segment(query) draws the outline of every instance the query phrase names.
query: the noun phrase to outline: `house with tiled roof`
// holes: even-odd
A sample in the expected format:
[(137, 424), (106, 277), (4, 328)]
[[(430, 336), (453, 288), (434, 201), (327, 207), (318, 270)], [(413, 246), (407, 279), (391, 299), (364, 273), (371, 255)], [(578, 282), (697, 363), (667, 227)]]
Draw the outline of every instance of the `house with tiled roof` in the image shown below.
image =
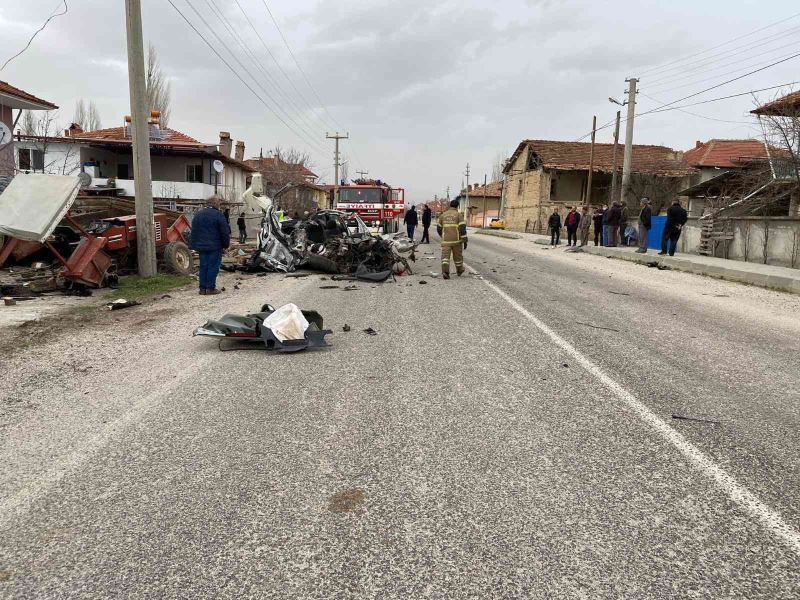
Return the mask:
[[(220, 132), (219, 143), (202, 142), (182, 132), (160, 125), (157, 113), (153, 113), (149, 123), (153, 196), (158, 205), (179, 209), (190, 208), (216, 193), (231, 203), (239, 203), (246, 188), (247, 179), (255, 170), (243, 162), (244, 142), (238, 142), (232, 155), (232, 141), (228, 132)], [(38, 136), (18, 134), (16, 138), (16, 154), (17, 168), (23, 172), (34, 171), (57, 174), (75, 174), (82, 171), (92, 176), (92, 185), (85, 189), (84, 193), (133, 197), (135, 193), (130, 118), (126, 117), (122, 126), (84, 132), (76, 123), (57, 135)]]
[(467, 188), (463, 189), (455, 199), (459, 200), (460, 209), (463, 213), (464, 203), (468, 201), (467, 212), (467, 224), (472, 227), (488, 227), (492, 220), (499, 218), (500, 208), (503, 186), (503, 181), (486, 183), (486, 185), (472, 184)]
[[(507, 228), (522, 231), (544, 232), (548, 216), (556, 209), (564, 213), (568, 207), (588, 202), (598, 206), (609, 202), (614, 164), (614, 144), (595, 144), (593, 154), (590, 143), (529, 139), (521, 141), (505, 166), (504, 213)], [(696, 171), (683, 160), (683, 153), (664, 146), (646, 145), (634, 145), (632, 153), (632, 180), (637, 183), (635, 195), (670, 195), (682, 187)], [(620, 144), (617, 151), (617, 171), (621, 171), (623, 149)], [(590, 163), (592, 172), (592, 187), (588, 190)]]
[(11, 137), (16, 126), (24, 110), (35, 111), (47, 111), (59, 108), (54, 104), (16, 87), (6, 82), (0, 80), (0, 122), (3, 126), (0, 130), (0, 192), (15, 173), (14, 154), (14, 146)]
[(246, 160), (246, 164), (256, 171), (261, 173), (265, 192), (268, 196), (273, 196), (287, 185), (305, 183), (314, 184), (319, 177), (304, 165), (287, 162), (278, 157), (274, 156), (262, 156)]

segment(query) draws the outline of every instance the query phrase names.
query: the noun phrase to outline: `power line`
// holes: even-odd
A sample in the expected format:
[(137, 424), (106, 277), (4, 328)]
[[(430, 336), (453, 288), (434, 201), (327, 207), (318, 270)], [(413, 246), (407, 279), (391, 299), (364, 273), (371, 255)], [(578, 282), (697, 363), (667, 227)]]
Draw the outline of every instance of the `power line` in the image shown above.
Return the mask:
[(301, 135), (280, 116), (249, 84), (230, 64), (216, 49), (174, 3), (173, 0), (166, 0), (178, 13), (181, 17), (195, 32), (212, 51), (225, 65), (272, 114), (288, 129), (300, 139), (305, 139)]
[(0, 69), (1, 72), (7, 65), (26, 51), (30, 46), (37, 35), (44, 30), (51, 20), (59, 16), (65, 15), (68, 11), (68, 6), (66, 0), (62, 0), (57, 6), (58, 7), (63, 1), (64, 7), (63, 12), (57, 13), (52, 13), (45, 21), (39, 29), (35, 31), (29, 39), (26, 45), (18, 52), (5, 61)]
[[(733, 65), (738, 64), (740, 69), (746, 67), (740, 64), (742, 60), (747, 60), (774, 53), (780, 50), (791, 47), (797, 46), (800, 40), (796, 39), (790, 43), (749, 56), (743, 59), (739, 59), (710, 67), (703, 66), (683, 71), (679, 75), (675, 74), (648, 82), (651, 85), (657, 85), (660, 87), (671, 84), (673, 82), (682, 80), (693, 77), (697, 77), (693, 73), (704, 70), (711, 71), (715, 71)], [(736, 53), (729, 56), (734, 56), (742, 53)]]
[(775, 22), (740, 36), (731, 39), (727, 41), (702, 51), (692, 54), (683, 56), (641, 72), (641, 75), (663, 70), (665, 67), (683, 62), (685, 59), (703, 55), (708, 53), (714, 50), (728, 45), (732, 43), (751, 36), (770, 28), (798, 17), (800, 13), (796, 13), (788, 17)]
[[(693, 116), (713, 121), (727, 123), (739, 124), (752, 125), (752, 122), (738, 121), (728, 120), (711, 117), (684, 110), (680, 107), (676, 107), (675, 110)], [(659, 104), (663, 102), (647, 94), (642, 93), (643, 96)]]
[(232, 39), (234, 39), (239, 46), (250, 59), (256, 67), (264, 76), (268, 84), (272, 86), (282, 99), (295, 110), (297, 117), (303, 121), (303, 125), (309, 127), (313, 130), (316, 125), (303, 115), (303, 109), (299, 107), (277, 82), (266, 69), (262, 62), (256, 57), (254, 53), (249, 47), (236, 33), (233, 27), (221, 8), (217, 7), (211, 0), (205, 0), (209, 7), (221, 21)]
[[(292, 87), (308, 108), (311, 113), (317, 118), (324, 127), (328, 128), (328, 125), (315, 112), (311, 104), (302, 92), (298, 88), (277, 60), (260, 33), (253, 24), (242, 7), (238, 0), (235, 0), (237, 6), (245, 18), (251, 28), (274, 63)], [(329, 128), (333, 129), (336, 127), (330, 127)]]
[(314, 87), (297, 60), (281, 29), (269, 7), (266, 0), (261, 0), (268, 14), (280, 36), (293, 61), (322, 108), (331, 119), (335, 125), (342, 129), (344, 129), (330, 113)]
[[(310, 137), (305, 138), (305, 142), (315, 147), (315, 143), (313, 140), (314, 136), (305, 130), (305, 126), (299, 123), (292, 118), (285, 109), (283, 109), (275, 99), (258, 81), (249, 70), (209, 24), (203, 16), (195, 7), (190, 0), (186, 0), (187, 4), (211, 32), (217, 40), (228, 52), (231, 56), (270, 100), (284, 114), (288, 120), (293, 122), (303, 134)], [(321, 147), (317, 147), (317, 151), (322, 151)]]
[[(636, 115), (637, 118), (651, 114), (676, 110), (680, 110), (691, 107), (739, 97), (746, 96), (761, 92), (784, 88), (800, 83), (796, 81), (786, 83), (759, 89), (751, 90), (744, 92), (706, 100), (679, 106), (670, 106), (666, 104), (662, 104), (660, 108), (653, 109)], [(615, 119), (595, 129), (595, 132), (603, 130), (615, 123)], [(591, 135), (592, 131), (573, 141), (579, 142)]]

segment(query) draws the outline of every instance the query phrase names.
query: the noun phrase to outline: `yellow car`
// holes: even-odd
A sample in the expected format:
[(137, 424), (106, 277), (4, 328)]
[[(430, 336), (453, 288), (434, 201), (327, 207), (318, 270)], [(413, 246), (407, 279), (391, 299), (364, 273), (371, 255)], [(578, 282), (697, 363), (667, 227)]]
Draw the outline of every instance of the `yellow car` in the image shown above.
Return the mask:
[(505, 221), (500, 219), (492, 219), (490, 223), (490, 228), (493, 229), (505, 229)]

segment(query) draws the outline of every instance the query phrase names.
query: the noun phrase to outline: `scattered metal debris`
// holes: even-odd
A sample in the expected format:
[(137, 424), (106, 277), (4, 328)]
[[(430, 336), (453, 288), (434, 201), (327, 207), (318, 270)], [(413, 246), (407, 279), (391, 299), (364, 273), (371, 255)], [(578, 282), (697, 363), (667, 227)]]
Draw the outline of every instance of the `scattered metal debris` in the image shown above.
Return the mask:
[(364, 329), (363, 332), (371, 336), (377, 336), (378, 334), (378, 332), (371, 327), (367, 327), (369, 328)]
[(424, 280), (420, 280), (418, 283), (422, 285), (427, 284), (428, 282)]
[(140, 305), (142, 304), (135, 300), (129, 300), (121, 298), (105, 304), (111, 310), (118, 310)]
[(721, 421), (710, 419), (699, 418), (676, 414), (672, 414), (673, 419), (683, 420), (706, 423), (713, 424), (721, 424)]
[(324, 337), (333, 331), (323, 329), (323, 317), (316, 311), (300, 310), (295, 304), (287, 304), (277, 310), (269, 304), (264, 304), (260, 312), (244, 315), (226, 314), (219, 320), (210, 320), (193, 332), (193, 336), (202, 336), (220, 338), (219, 351), (233, 350), (238, 348), (223, 348), (222, 343), (225, 339), (241, 342), (262, 341), (268, 351), (295, 352), (309, 348), (329, 346)]
[(587, 326), (591, 328), (610, 331), (615, 332), (620, 332), (620, 330), (612, 328), (594, 325), (589, 323), (583, 322), (577, 322), (576, 320), (576, 324)]
[(324, 286), (319, 286), (319, 289), (340, 289), (340, 287), (336, 285), (322, 285)]
[(342, 329), (345, 332), (350, 332), (351, 330), (351, 329), (350, 325), (346, 324), (345, 324)]
[(609, 293), (616, 295), (628, 296), (632, 295), (631, 294), (623, 292), (613, 291), (614, 290), (609, 290)]

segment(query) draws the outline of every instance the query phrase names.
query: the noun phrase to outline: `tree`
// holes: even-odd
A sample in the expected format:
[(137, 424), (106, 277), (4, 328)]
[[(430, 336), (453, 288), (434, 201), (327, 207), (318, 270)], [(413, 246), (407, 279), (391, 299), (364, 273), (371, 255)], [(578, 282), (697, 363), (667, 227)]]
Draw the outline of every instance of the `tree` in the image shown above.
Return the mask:
[(75, 111), (73, 117), (73, 123), (79, 125), (83, 131), (95, 131), (102, 128), (99, 112), (94, 101), (89, 101), (88, 106), (82, 97), (76, 103)]
[(151, 43), (148, 47), (146, 70), (146, 96), (149, 110), (153, 110), (160, 111), (160, 122), (163, 127), (168, 127), (171, 111), (171, 83), (162, 70), (155, 46)]
[(37, 120), (32, 110), (25, 110), (22, 116), (21, 123), (21, 132), (25, 135), (35, 135), (37, 124)]
[[(54, 111), (47, 111), (38, 117), (27, 111), (23, 116), (23, 127), (25, 134), (34, 138), (28, 144), (31, 151), (39, 155), (41, 159), (35, 159), (32, 153), (30, 170), (47, 174), (69, 175), (78, 171), (80, 166), (78, 145), (70, 144), (63, 147), (52, 147), (53, 139), (60, 137), (61, 127), (58, 122), (58, 113)], [(37, 160), (42, 161), (36, 166)]]
[(492, 164), (491, 177), (491, 182), (495, 182), (503, 180), (503, 170), (506, 164), (507, 160), (507, 154), (503, 151), (499, 151), (496, 155), (494, 159)]

